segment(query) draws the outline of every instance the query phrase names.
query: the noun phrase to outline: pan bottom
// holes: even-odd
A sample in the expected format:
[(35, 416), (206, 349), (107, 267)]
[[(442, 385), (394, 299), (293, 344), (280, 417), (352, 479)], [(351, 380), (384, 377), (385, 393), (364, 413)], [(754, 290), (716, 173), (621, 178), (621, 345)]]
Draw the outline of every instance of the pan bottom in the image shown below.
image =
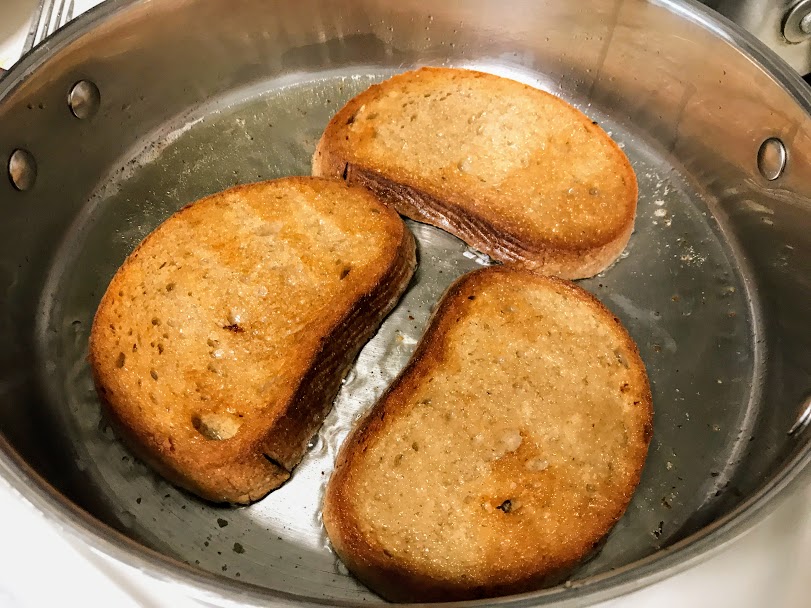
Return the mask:
[[(64, 445), (54, 446), (63, 465), (67, 495), (98, 518), (152, 548), (215, 574), (329, 602), (382, 601), (353, 580), (331, 552), (320, 519), (320, 500), (338, 448), (352, 424), (372, 403), (408, 360), (438, 298), (455, 277), (490, 261), (439, 229), (408, 221), (418, 241), (420, 266), (408, 292), (361, 355), (346, 379), (333, 409), (289, 483), (253, 506), (233, 509), (208, 505), (167, 484), (129, 454), (116, 440), (101, 416), (86, 359), (87, 341), (95, 309), (113, 273), (139, 241), (170, 214), (192, 200), (236, 184), (295, 174), (308, 174), (313, 148), (331, 115), (351, 97), (389, 73), (370, 71), (312, 74), (264, 83), (195, 109), (150, 135), (101, 182), (62, 246), (41, 299), (38, 365), (49, 408), (63, 430)], [(578, 99), (569, 99), (604, 127), (629, 155), (637, 174), (640, 194), (636, 230), (619, 261), (599, 276), (580, 282), (620, 318), (637, 342), (651, 379), (655, 411), (654, 436), (641, 484), (625, 516), (614, 529), (600, 553), (577, 572), (575, 580), (602, 573), (645, 557), (703, 526), (719, 506), (735, 499), (734, 476), (758, 415), (758, 322), (741, 261), (703, 195), (640, 134), (621, 127)]]

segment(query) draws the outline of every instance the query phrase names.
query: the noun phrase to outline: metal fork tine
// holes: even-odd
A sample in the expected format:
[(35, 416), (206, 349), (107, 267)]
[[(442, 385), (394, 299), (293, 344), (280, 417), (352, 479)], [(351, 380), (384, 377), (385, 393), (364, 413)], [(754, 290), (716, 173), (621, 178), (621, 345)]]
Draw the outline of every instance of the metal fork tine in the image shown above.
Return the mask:
[[(75, 0), (41, 0), (33, 19), (23, 47), (23, 54), (29, 52), (32, 48), (40, 43), (51, 34), (68, 23), (72, 20), (75, 8)], [(54, 15), (54, 5), (58, 1), (58, 7)]]
[(43, 23), (44, 25), (38, 37), (35, 41), (35, 45), (40, 43), (50, 34), (52, 18), (53, 16), (54, 0), (49, 0), (47, 5), (47, 9), (45, 15)]
[(61, 28), (68, 24), (71, 20), (72, 16), (74, 0), (62, 0), (61, 13), (61, 17), (58, 21), (57, 25), (57, 29)]
[(42, 24), (42, 18), (45, 8), (45, 6), (49, 0), (40, 0), (30, 26), (23, 48), (23, 54), (27, 53), (35, 46), (36, 42), (37, 34)]
[(56, 22), (53, 28), (48, 32), (49, 34), (58, 29), (62, 26), (63, 22), (62, 22), (65, 5), (65, 0), (59, 0), (59, 4), (58, 9), (56, 15)]

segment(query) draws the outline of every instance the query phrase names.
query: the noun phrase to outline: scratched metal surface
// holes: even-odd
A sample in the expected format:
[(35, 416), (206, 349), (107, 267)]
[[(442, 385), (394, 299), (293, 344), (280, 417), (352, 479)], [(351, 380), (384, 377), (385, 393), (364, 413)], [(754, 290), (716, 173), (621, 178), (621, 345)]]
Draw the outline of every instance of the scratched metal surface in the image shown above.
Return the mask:
[[(332, 113), (353, 95), (388, 74), (384, 71), (323, 73), (306, 79), (269, 82), (235, 92), (169, 124), (102, 181), (79, 223), (75, 224), (58, 257), (65, 271), (57, 273), (45, 315), (56, 330), (43, 346), (44, 363), (57, 385), (63, 403), (59, 413), (82, 484), (78, 500), (110, 524), (152, 548), (210, 572), (326, 602), (381, 601), (353, 579), (331, 551), (319, 515), (320, 499), (337, 450), (355, 420), (364, 413), (407, 361), (439, 296), (454, 278), (489, 261), (439, 229), (408, 222), (418, 241), (420, 265), (411, 288), (371, 342), (363, 349), (323, 427), (289, 483), (252, 507), (231, 509), (207, 505), (167, 484), (134, 458), (118, 442), (101, 417), (85, 357), (92, 316), (111, 275), (136, 244), (166, 216), (189, 201), (234, 184), (292, 174), (307, 174), (315, 142)], [(698, 527), (695, 514), (707, 511), (735, 473), (739, 455), (752, 434), (757, 345), (753, 331), (756, 326), (740, 270), (701, 194), (693, 189), (635, 133), (620, 128), (580, 99), (572, 98), (622, 145), (637, 171), (640, 193), (636, 230), (627, 249), (616, 264), (596, 278), (580, 282), (620, 317), (638, 343), (652, 381), (656, 414), (654, 438), (642, 482), (627, 513), (614, 530), (601, 552), (574, 576), (576, 581), (646, 557)]]

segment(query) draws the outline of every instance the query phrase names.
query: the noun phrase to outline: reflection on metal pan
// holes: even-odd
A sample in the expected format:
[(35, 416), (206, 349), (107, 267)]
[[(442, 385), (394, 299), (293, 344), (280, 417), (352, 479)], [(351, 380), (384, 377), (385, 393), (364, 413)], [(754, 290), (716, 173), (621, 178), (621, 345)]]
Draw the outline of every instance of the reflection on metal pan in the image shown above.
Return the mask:
[[(250, 508), (228, 509), (203, 504), (163, 482), (119, 445), (101, 417), (84, 356), (92, 316), (109, 278), (137, 242), (169, 214), (191, 200), (235, 184), (308, 171), (313, 147), (330, 116), (351, 96), (392, 73), (420, 64), (463, 65), (511, 75), (562, 96), (595, 119), (624, 147), (638, 175), (640, 194), (636, 231), (623, 258), (600, 276), (581, 282), (621, 318), (638, 343), (653, 382), (655, 437), (639, 491), (603, 547), (566, 585), (503, 601), (518, 606), (603, 599), (661, 578), (702, 558), (770, 511), (777, 498), (808, 477), (811, 436), (796, 416), (811, 387), (811, 328), (806, 319), (811, 296), (811, 134), (805, 85), (748, 36), (716, 21), (694, 3), (595, 0), (588, 4), (548, 1), (430, 3), (423, 0), (345, 2), (242, 0), (238, 11), (211, 0), (117, 1), (97, 7), (22, 60), (0, 83), (0, 167), (17, 148), (28, 151), (37, 168), (36, 181), (26, 190), (0, 179), (0, 333), (0, 468), (18, 489), (50, 518), (101, 551), (216, 602), (349, 605), (381, 602), (343, 570), (330, 550), (319, 517), (321, 493), (341, 439), (407, 361), (437, 298), (455, 277), (487, 261), (441, 230), (409, 222), (419, 244), (420, 268), (407, 295), (359, 357), (311, 450), (288, 484)], [(783, 174), (769, 182), (758, 170), (758, 150), (770, 138), (780, 139), (788, 150)], [(65, 100), (79, 81), (93, 93), (93, 111), (79, 120)]]

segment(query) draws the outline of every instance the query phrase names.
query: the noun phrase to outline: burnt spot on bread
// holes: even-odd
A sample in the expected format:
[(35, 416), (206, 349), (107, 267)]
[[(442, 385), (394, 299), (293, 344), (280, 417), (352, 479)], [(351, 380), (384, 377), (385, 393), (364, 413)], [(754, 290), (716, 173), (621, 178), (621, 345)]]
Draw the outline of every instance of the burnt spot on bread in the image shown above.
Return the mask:
[(506, 514), (511, 512), (513, 507), (512, 501), (510, 499), (506, 499), (508, 500), (505, 500), (498, 506), (496, 508)]
[(242, 327), (237, 323), (234, 323), (223, 326), (223, 330), (224, 329), (233, 333), (239, 334), (240, 333), (244, 333), (244, 328)]
[(348, 125), (350, 125), (354, 123), (356, 118), (356, 114), (352, 114), (347, 120), (345, 124)]
[(343, 168), (342, 175), (342, 179), (345, 180), (347, 179), (348, 173), (349, 163), (345, 163), (344, 170)]
[(343, 267), (340, 273), (340, 280), (344, 280), (350, 273), (352, 269), (351, 266), (348, 265)]

